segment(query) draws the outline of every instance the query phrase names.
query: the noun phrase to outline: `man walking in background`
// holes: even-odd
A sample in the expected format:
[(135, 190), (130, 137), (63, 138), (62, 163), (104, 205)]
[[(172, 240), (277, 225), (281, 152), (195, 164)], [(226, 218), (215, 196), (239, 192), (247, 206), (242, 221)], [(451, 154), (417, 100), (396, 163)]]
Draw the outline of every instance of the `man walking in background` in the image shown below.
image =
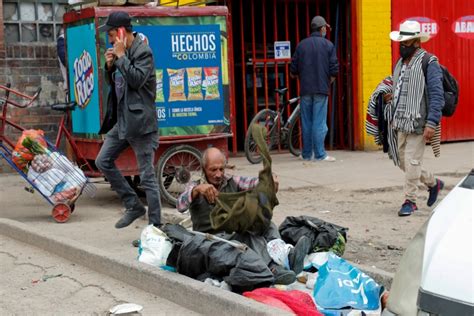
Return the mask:
[(130, 16), (125, 12), (117, 11), (111, 13), (100, 30), (107, 32), (109, 41), (113, 48), (108, 49), (105, 54), (105, 62), (106, 78), (111, 86), (107, 103), (107, 111), (99, 134), (107, 133), (105, 140), (96, 160), (96, 165), (103, 173), (121, 199), (126, 208), (125, 215), (116, 223), (115, 228), (122, 228), (128, 226), (136, 219), (145, 214), (146, 210), (135, 192), (116, 167), (115, 161), (122, 151), (131, 146), (135, 154), (140, 172), (141, 185), (145, 192), (148, 205), (148, 211), (149, 223), (157, 226), (161, 226), (161, 211), (160, 196), (153, 166), (155, 150), (158, 146), (158, 130), (155, 104), (156, 82), (154, 62), (151, 49), (139, 37), (133, 34)]
[(312, 32), (310, 36), (299, 43), (293, 56), (290, 67), (291, 77), (298, 77), (300, 81), (301, 97), (301, 107), (302, 139), (303, 143), (302, 156), (304, 160), (312, 160), (334, 162), (335, 158), (327, 155), (324, 143), (328, 129), (327, 124), (327, 115), (328, 99), (330, 84), (335, 78), (338, 71), (338, 64), (335, 47), (330, 41), (325, 38), (327, 30), (329, 26), (322, 16), (316, 16), (312, 19), (311, 26)]
[(429, 34), (421, 33), (420, 23), (416, 21), (406, 21), (400, 25), (399, 31), (390, 32), (390, 39), (399, 43), (400, 58), (396, 64), (393, 73), (393, 96), (387, 93), (384, 97), (385, 102), (389, 102), (389, 115), (388, 120), (390, 127), (397, 131), (397, 138), (399, 162), (399, 167), (405, 174), (405, 201), (398, 213), (399, 216), (408, 216), (418, 209), (416, 204), (419, 181), (428, 187), (429, 194), (427, 205), (431, 206), (436, 202), (439, 192), (445, 184), (440, 180), (434, 178), (433, 174), (423, 168), (422, 164), (426, 141), (431, 141), (441, 118), (441, 112), (444, 105), (444, 93), (442, 79), (442, 72), (436, 56), (432, 55), (429, 59), (425, 77), (422, 64), (423, 56), (428, 53), (421, 47), (421, 43), (430, 40)]

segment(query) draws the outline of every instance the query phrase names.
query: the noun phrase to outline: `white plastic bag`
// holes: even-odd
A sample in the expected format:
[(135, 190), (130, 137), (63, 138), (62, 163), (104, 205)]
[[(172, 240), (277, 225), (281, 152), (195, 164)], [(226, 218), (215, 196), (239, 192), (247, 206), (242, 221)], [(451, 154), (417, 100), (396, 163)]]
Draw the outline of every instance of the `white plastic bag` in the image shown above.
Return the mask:
[(87, 181), (87, 179), (84, 174), (82, 170), (75, 166), (74, 166), (71, 172), (66, 173), (66, 175), (64, 179), (65, 185), (65, 189), (76, 188), (80, 189), (84, 186)]
[(309, 269), (312, 266), (317, 269), (319, 270), (321, 266), (325, 264), (328, 260), (329, 254), (329, 252), (315, 252), (317, 253), (312, 253), (306, 256), (304, 261), (304, 265), (305, 269)]
[(30, 168), (27, 175), (28, 179), (34, 184), (41, 193), (48, 197), (49, 197), (53, 194), (56, 187), (59, 183), (63, 181), (65, 174), (61, 170), (54, 168), (48, 170), (42, 173), (38, 173), (31, 168)]
[(289, 269), (289, 262), (288, 255), (290, 251), (293, 246), (289, 244), (287, 244), (281, 239), (274, 239), (267, 243), (267, 250), (270, 256), (273, 260), (277, 264)]
[(144, 229), (141, 234), (141, 241), (139, 249), (139, 254), (138, 261), (158, 267), (166, 265), (166, 261), (168, 256), (172, 249), (172, 244), (165, 233), (159, 229), (152, 225), (147, 225)]
[(52, 152), (50, 156), (52, 158), (53, 162), (53, 168), (59, 169), (65, 173), (68, 173), (74, 170), (75, 167), (73, 163), (65, 156), (58, 152)]

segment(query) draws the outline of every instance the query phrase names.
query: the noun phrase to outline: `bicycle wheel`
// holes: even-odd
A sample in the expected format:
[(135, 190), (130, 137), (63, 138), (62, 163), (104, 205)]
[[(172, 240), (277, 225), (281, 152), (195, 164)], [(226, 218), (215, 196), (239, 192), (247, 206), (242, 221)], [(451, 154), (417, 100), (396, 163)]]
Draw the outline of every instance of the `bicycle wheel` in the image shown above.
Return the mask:
[(291, 122), (291, 126), (289, 131), (288, 142), (288, 146), (290, 153), (297, 157), (300, 156), (301, 152), (302, 144), (302, 131), (301, 126), (300, 113), (297, 113), (297, 115), (295, 118), (293, 122)]
[(185, 145), (175, 145), (166, 150), (160, 158), (158, 163), (156, 172), (160, 189), (162, 196), (170, 205), (175, 206), (178, 197), (185, 189), (188, 184), (192, 181), (198, 180), (201, 176), (202, 169), (201, 166), (202, 153), (193, 146)]
[(250, 126), (253, 124), (258, 124), (267, 128), (267, 133), (265, 139), (269, 152), (273, 146), (278, 143), (278, 125), (276, 120), (277, 112), (268, 109), (264, 109), (257, 113), (250, 123), (247, 132), (245, 139), (244, 148), (247, 160), (251, 163), (254, 164), (260, 163), (263, 159), (260, 154), (258, 150), (257, 145), (255, 141), (252, 136)]

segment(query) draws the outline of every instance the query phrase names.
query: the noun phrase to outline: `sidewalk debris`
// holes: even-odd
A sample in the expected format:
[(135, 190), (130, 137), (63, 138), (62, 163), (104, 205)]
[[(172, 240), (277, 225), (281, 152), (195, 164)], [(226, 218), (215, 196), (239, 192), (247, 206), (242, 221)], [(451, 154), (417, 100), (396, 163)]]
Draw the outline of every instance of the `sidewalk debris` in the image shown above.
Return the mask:
[(126, 314), (131, 313), (136, 313), (140, 312), (143, 308), (142, 306), (137, 304), (131, 303), (126, 303), (124, 304), (116, 305), (109, 310), (112, 315)]
[(57, 274), (55, 275), (44, 275), (41, 280), (44, 282), (48, 280), (48, 279), (60, 277), (64, 274)]

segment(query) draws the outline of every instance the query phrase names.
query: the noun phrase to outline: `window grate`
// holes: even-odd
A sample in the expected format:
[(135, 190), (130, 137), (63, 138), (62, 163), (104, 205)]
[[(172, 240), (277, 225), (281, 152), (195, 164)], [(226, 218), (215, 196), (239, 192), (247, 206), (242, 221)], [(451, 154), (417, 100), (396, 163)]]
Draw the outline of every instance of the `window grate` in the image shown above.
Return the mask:
[(62, 23), (62, 18), (68, 4), (68, 0), (3, 0), (3, 13), (5, 33), (5, 40), (6, 44), (13, 43), (55, 42), (59, 33)]

